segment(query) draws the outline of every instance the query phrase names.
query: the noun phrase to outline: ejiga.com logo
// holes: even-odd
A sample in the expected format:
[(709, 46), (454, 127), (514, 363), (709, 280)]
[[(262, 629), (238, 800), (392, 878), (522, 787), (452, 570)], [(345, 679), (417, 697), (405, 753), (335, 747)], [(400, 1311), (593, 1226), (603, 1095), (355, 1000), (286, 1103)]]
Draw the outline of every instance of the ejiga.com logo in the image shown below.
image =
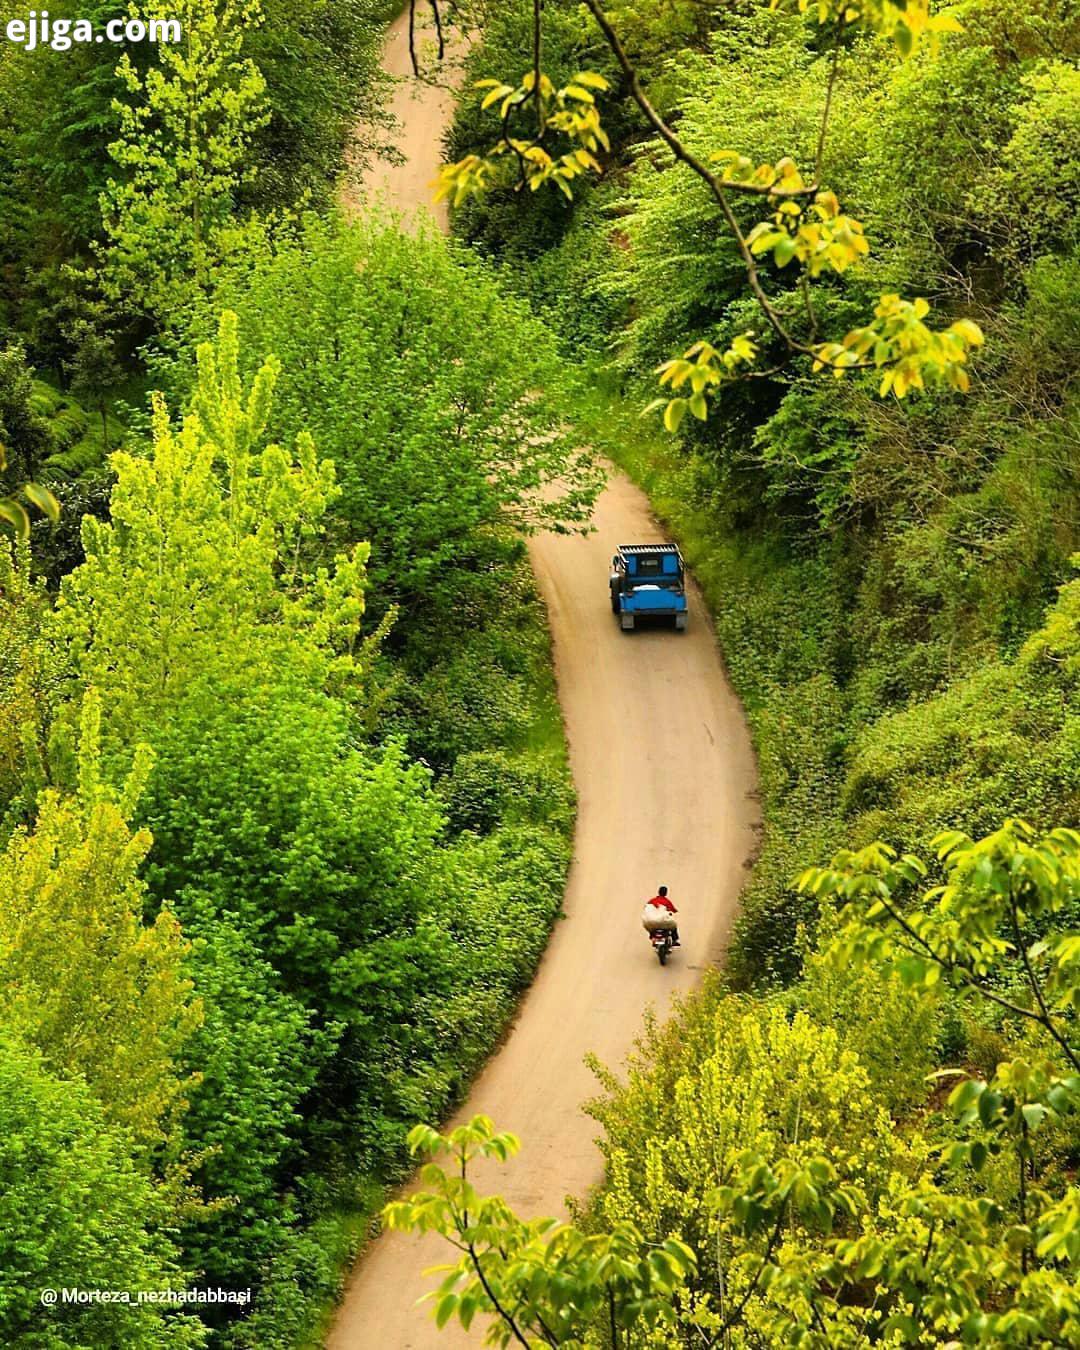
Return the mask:
[(6, 40), (29, 53), (41, 48), (63, 53), (78, 44), (107, 42), (116, 45), (130, 43), (174, 44), (180, 42), (182, 31), (179, 19), (143, 19), (131, 17), (113, 18), (98, 26), (88, 19), (51, 18), (47, 10), (30, 10), (26, 18), (11, 18), (2, 31)]

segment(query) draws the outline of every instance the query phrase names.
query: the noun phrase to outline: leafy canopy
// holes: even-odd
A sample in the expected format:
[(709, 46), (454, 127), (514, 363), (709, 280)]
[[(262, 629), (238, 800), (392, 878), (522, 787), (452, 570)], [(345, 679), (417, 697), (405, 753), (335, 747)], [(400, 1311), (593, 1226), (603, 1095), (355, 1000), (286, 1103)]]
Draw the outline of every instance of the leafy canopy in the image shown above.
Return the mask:
[[(260, 0), (183, 0), (169, 14), (182, 24), (183, 42), (159, 46), (157, 63), (141, 72), (126, 53), (117, 70), (128, 97), (113, 104), (120, 121), (120, 136), (108, 147), (119, 173), (108, 181), (100, 199), (106, 237), (104, 282), (112, 300), (135, 305), (159, 317), (176, 310), (178, 288), (207, 285), (210, 269), (235, 221), (239, 189), (252, 178), (251, 139), (267, 120), (264, 78), (252, 60), (243, 54), (244, 34), (261, 22)], [(148, 19), (158, 8), (152, 4), (141, 14)]]
[(99, 780), (100, 699), (89, 692), (83, 706), (79, 792), (68, 799), (51, 790), (42, 795), (34, 828), (15, 830), (0, 858), (0, 999), (6, 1021), (39, 1050), (56, 1073), (81, 1075), (101, 1103), (107, 1119), (128, 1131), (141, 1149), (156, 1146), (174, 1129), (186, 1086), (179, 1068), (180, 1050), (200, 1020), (201, 1011), (183, 967), (187, 947), (173, 912), (163, 908), (149, 925), (143, 920), (147, 889), (139, 874), (152, 841), (147, 831), (132, 831), (126, 822), (142, 789), (148, 765), (142, 754), (121, 797), (115, 801)]
[[(838, 378), (853, 370), (877, 369), (885, 371), (879, 392), (900, 397), (931, 382), (966, 391), (969, 382), (965, 368), (972, 350), (982, 344), (983, 334), (974, 320), (964, 319), (939, 332), (925, 324), (929, 302), (884, 295), (871, 321), (836, 341), (819, 341), (810, 284), (825, 273), (843, 274), (870, 252), (861, 222), (843, 212), (835, 193), (820, 186), (833, 83), (849, 30), (866, 29), (890, 39), (904, 56), (920, 44), (961, 28), (954, 16), (933, 14), (928, 0), (873, 0), (860, 4), (799, 0), (799, 11), (813, 13), (833, 45), (815, 165), (804, 172), (788, 154), (769, 164), (737, 149), (715, 148), (702, 157), (655, 109), (611, 20), (598, 0), (585, 3), (616, 60), (629, 92), (659, 141), (705, 185), (740, 258), (747, 286), (772, 338), (781, 344), (781, 364), (795, 356), (809, 357), (813, 371), (831, 370)], [(485, 78), (482, 108), (498, 107), (500, 136), (484, 155), (471, 154), (443, 168), (437, 196), (453, 196), (455, 205), (506, 180), (499, 166), (516, 163), (519, 187), (552, 182), (569, 198), (572, 181), (588, 170), (600, 171), (592, 152), (608, 140), (596, 110), (594, 93), (608, 90), (608, 79), (595, 72), (579, 73), (559, 91), (542, 69), (542, 4), (533, 0), (533, 69), (516, 85)], [(690, 394), (658, 399), (668, 431), (676, 431), (687, 411), (702, 421), (708, 417), (709, 401), (730, 381), (762, 372), (753, 369), (760, 345), (751, 331), (720, 352), (707, 342), (695, 342), (683, 356), (660, 366), (661, 382), (676, 390), (687, 384)], [(800, 330), (770, 292), (757, 260), (768, 256), (780, 275), (795, 263), (806, 307), (806, 321)], [(770, 215), (746, 229), (732, 201), (741, 196), (766, 205)], [(545, 138), (555, 134), (567, 139), (571, 147), (560, 154), (545, 147)], [(528, 114), (534, 122), (527, 134), (518, 130), (513, 119)]]
[(303, 545), (335, 493), (333, 465), (318, 460), (310, 434), (300, 433), (291, 452), (276, 444), (260, 445), (280, 367), (269, 357), (245, 389), (238, 374), (237, 320), (227, 312), (221, 319), (218, 342), (200, 347), (198, 381), (190, 412), (174, 427), (163, 398), (154, 397), (152, 452), (145, 458), (119, 451), (110, 458), (117, 476), (109, 521), (83, 518), (85, 563), (64, 579), (54, 622), (82, 679), (97, 689), (107, 710), (108, 736), (114, 742), (153, 725), (191, 687), (219, 673), (258, 684), (261, 663), (277, 651), (284, 662), (298, 635), (315, 684), (353, 683), (360, 673), (354, 650), (363, 613), (363, 580), (367, 546), (359, 544), (309, 574), (302, 569)]

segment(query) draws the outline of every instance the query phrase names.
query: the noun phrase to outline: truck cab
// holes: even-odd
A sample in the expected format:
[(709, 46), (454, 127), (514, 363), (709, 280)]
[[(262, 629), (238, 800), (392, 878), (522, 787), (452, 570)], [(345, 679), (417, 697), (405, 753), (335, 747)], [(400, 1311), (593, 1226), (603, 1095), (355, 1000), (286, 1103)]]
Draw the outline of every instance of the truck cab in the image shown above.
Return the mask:
[(632, 631), (639, 619), (673, 618), (675, 629), (684, 630), (688, 619), (684, 563), (677, 545), (670, 543), (654, 544), (620, 545), (612, 558), (609, 586), (612, 611), (619, 616), (623, 631)]

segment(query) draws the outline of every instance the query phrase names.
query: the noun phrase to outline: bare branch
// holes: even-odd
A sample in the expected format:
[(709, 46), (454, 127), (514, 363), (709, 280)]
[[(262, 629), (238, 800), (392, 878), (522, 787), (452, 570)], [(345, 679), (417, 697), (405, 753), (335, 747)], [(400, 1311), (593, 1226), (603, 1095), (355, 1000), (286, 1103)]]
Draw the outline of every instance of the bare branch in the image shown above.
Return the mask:
[(440, 11), (439, 6), (439, 0), (429, 0), (430, 6), (432, 13), (438, 41), (438, 60), (442, 62), (445, 52), (445, 44)]

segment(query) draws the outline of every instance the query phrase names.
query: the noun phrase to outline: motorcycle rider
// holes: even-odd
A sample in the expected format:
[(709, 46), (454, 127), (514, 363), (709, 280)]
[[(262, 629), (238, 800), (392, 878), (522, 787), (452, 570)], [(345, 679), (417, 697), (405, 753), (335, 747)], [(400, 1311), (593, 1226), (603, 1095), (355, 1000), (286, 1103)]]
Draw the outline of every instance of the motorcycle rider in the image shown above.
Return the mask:
[[(656, 895), (647, 901), (647, 905), (651, 905), (665, 909), (673, 915), (678, 912), (672, 901), (668, 898), (668, 889), (667, 885), (660, 885)], [(677, 924), (673, 930), (673, 946), (681, 945)]]

